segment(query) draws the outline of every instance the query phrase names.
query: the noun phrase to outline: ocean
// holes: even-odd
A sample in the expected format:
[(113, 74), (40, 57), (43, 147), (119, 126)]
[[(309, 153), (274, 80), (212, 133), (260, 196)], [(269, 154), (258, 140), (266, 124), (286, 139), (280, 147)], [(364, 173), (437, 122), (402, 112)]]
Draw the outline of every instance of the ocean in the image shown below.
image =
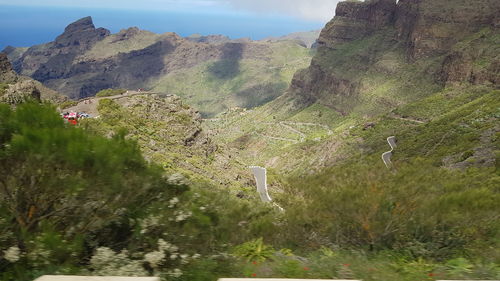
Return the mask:
[(0, 50), (9, 45), (17, 47), (31, 46), (52, 41), (57, 36), (62, 33), (65, 27), (72, 22), (86, 16), (92, 16), (96, 27), (104, 27), (115, 33), (122, 29), (134, 26), (157, 33), (174, 32), (182, 36), (187, 36), (197, 33), (204, 35), (215, 34), (220, 34), (228, 36), (234, 39), (247, 37), (256, 40), (271, 36), (279, 36), (299, 31), (317, 30), (324, 26), (324, 22), (307, 21), (291, 17), (274, 15), (264, 15), (240, 12), (230, 13), (226, 11), (146, 11), (99, 9), (94, 9), (46, 7), (28, 7), (0, 5)]

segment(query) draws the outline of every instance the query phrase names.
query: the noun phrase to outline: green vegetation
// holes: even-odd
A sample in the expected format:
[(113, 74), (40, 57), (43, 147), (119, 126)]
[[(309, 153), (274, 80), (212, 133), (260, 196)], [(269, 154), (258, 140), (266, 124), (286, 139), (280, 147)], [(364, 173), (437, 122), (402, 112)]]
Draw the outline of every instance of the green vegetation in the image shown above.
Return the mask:
[(128, 90), (124, 89), (106, 89), (99, 91), (96, 95), (96, 97), (106, 97), (118, 95), (125, 93)]
[(0, 96), (2, 96), (5, 92), (7, 88), (8, 90), (9, 85), (4, 83), (0, 83)]
[(94, 47), (81, 56), (87, 59), (102, 59), (118, 55), (121, 53), (127, 53), (143, 49), (159, 41), (168, 34), (162, 35), (143, 30), (135, 30), (132, 28), (127, 30), (123, 30), (116, 34), (109, 36), (98, 42), (93, 46)]
[(287, 88), (294, 74), (297, 70), (308, 66), (311, 58), (310, 50), (302, 47), (293, 42), (278, 42), (269, 44), (269, 55), (261, 58), (224, 59), (219, 61), (209, 61), (194, 67), (180, 70), (173, 72), (150, 85), (157, 92), (174, 94), (183, 98), (187, 103), (196, 108), (205, 116), (210, 117), (234, 107), (251, 108), (262, 105), (280, 96)]
[[(6, 198), (15, 192), (17, 200), (0, 200), (1, 221), (0, 249), (3, 253), (0, 265), (2, 280), (31, 280), (44, 273), (125, 275), (132, 274), (157, 274), (165, 280), (215, 280), (220, 277), (350, 278), (369, 280), (406, 281), (448, 279), (494, 279), (500, 276), (498, 204), (500, 180), (496, 165), (500, 159), (498, 136), (494, 129), (500, 116), (498, 92), (479, 87), (460, 90), (447, 89), (418, 102), (419, 107), (411, 103), (375, 120), (375, 127), (363, 130), (359, 119), (343, 117), (318, 104), (293, 114), (289, 126), (303, 131), (307, 136), (304, 143), (267, 145), (259, 161), (280, 153), (288, 158), (315, 159), (334, 139), (342, 142), (337, 151), (351, 156), (305, 177), (305, 167), (296, 167), (295, 173), (287, 174), (269, 168), (271, 195), (284, 210), (283, 214), (271, 206), (264, 206), (255, 198), (253, 189), (243, 192), (244, 200), (230, 194), (241, 189), (234, 180), (232, 190), (223, 190), (198, 173), (217, 174), (216, 154), (206, 154), (208, 146), (185, 146), (185, 132), (197, 128), (189, 109), (171, 97), (140, 96), (130, 97), (125, 107), (112, 100), (102, 99), (99, 105), (101, 118), (81, 123), (83, 129), (66, 126), (51, 106), (29, 104), (19, 105), (15, 111), (6, 106), (0, 107), (0, 131), (1, 197)], [(265, 125), (293, 136), (290, 129), (282, 128), (272, 114), (262, 115), (263, 107), (253, 111), (236, 111), (224, 116), (225, 125), (238, 125), (254, 114), (275, 125)], [(395, 170), (389, 171), (380, 160), (380, 154), (388, 149), (385, 138), (392, 133), (398, 137), (398, 147), (393, 158)], [(328, 122), (333, 132), (342, 132), (348, 124), (357, 124), (343, 136), (328, 135), (321, 126), (299, 125), (303, 122)], [(425, 124), (406, 121), (405, 117), (426, 120)], [(162, 166), (146, 163), (137, 144), (149, 160)], [(230, 174), (239, 173), (245, 168), (236, 166)], [(309, 140), (315, 135), (322, 135), (323, 141)], [(245, 149), (249, 140), (237, 138)], [(445, 105), (448, 97), (454, 106)], [(189, 176), (188, 181), (177, 172)]]

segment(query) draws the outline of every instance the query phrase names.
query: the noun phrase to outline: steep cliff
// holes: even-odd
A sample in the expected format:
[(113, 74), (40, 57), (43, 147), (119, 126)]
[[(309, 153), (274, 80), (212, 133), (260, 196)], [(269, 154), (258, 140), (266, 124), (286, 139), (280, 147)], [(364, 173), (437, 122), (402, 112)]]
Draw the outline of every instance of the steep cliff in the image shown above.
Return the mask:
[(344, 115), (355, 113), (373, 115), (422, 98), (446, 86), (457, 84), (484, 84), (498, 87), (499, 71), (499, 24), (500, 2), (492, 0), (476, 1), (472, 6), (469, 1), (423, 0), (416, 1), (372, 0), (363, 2), (347, 1), (338, 4), (335, 18), (324, 27), (318, 41), (318, 52), (308, 69), (297, 73), (287, 94), (283, 99), (293, 103), (293, 108), (304, 108), (316, 102), (329, 107)]

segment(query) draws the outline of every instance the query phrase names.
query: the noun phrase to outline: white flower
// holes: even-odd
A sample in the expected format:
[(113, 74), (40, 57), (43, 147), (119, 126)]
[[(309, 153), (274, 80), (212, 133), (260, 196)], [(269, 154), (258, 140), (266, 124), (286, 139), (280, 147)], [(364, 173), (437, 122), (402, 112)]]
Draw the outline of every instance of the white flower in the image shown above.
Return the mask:
[(201, 257), (201, 255), (197, 253), (195, 253), (192, 257), (192, 259), (197, 259)]
[(175, 213), (176, 216), (175, 219), (176, 222), (180, 222), (185, 220), (192, 216), (192, 212), (191, 211), (183, 212), (182, 210)]
[(94, 271), (93, 273), (97, 275), (122, 276), (139, 276), (147, 274), (147, 273), (142, 266), (142, 260), (133, 260), (129, 257), (128, 253), (125, 249), (119, 253), (116, 253), (112, 250), (108, 248), (104, 247), (100, 247), (92, 257), (90, 261), (91, 267)]
[(179, 203), (179, 199), (176, 197), (172, 198), (169, 202), (169, 206), (167, 207), (171, 208), (175, 207), (176, 204)]
[(157, 268), (163, 261), (165, 257), (165, 253), (162, 251), (155, 251), (153, 252), (148, 253), (144, 256), (144, 260), (150, 264), (152, 268)]
[(170, 257), (171, 260), (174, 260), (178, 258), (178, 254), (174, 253), (175, 254), (171, 254)]
[(13, 246), (11, 247), (5, 251), (4, 252), (4, 258), (10, 262), (13, 263), (18, 261), (21, 257), (21, 253), (20, 249), (16, 246)]
[(182, 276), (183, 273), (182, 272), (180, 269), (177, 268), (175, 269), (174, 270), (167, 273), (169, 275), (175, 278), (177, 278), (181, 276)]

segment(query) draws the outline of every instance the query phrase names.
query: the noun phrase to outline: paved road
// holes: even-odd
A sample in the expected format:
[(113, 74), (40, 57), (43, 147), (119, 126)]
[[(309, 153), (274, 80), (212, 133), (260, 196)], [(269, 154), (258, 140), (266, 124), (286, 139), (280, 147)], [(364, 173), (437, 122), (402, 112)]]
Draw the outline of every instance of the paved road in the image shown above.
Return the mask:
[(396, 142), (396, 137), (394, 136), (392, 136), (387, 138), (387, 141), (391, 148), (391, 150), (382, 154), (382, 159), (387, 168), (391, 168), (392, 166), (391, 158), (394, 150), (397, 147)]

